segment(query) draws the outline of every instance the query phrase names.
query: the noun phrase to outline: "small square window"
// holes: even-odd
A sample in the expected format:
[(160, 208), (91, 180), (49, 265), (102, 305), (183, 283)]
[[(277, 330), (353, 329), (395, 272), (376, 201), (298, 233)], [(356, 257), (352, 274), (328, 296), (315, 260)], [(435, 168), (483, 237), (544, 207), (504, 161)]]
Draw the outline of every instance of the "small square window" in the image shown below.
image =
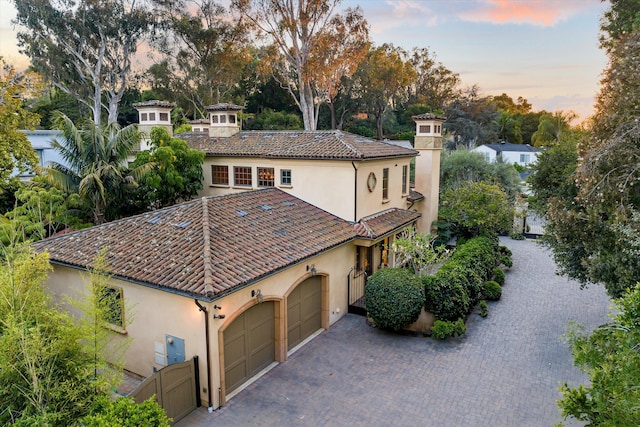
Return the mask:
[(168, 113), (159, 113), (160, 121), (166, 122), (170, 120), (169, 119)]
[(419, 128), (419, 133), (423, 134), (427, 134), (431, 133), (431, 126), (429, 125), (420, 125)]
[(141, 113), (141, 121), (146, 121), (148, 120), (148, 116), (147, 113)]
[(220, 115), (220, 123), (226, 123), (227, 120), (225, 119), (227, 118), (226, 115)]
[(229, 115), (229, 123), (236, 123), (236, 116), (234, 115)]
[(217, 124), (219, 120), (218, 117), (218, 115), (211, 115), (211, 123), (213, 124)]
[(155, 113), (151, 112), (153, 113), (149, 113), (149, 121), (155, 121), (156, 118)]
[(258, 187), (273, 187), (275, 178), (274, 168), (258, 168)]
[(292, 184), (292, 171), (288, 169), (281, 169), (281, 185), (286, 186), (291, 186)]
[(212, 184), (217, 185), (229, 185), (228, 166), (214, 165), (212, 167)]
[(239, 186), (243, 186), (252, 187), (252, 167), (240, 167), (234, 166), (234, 185)]

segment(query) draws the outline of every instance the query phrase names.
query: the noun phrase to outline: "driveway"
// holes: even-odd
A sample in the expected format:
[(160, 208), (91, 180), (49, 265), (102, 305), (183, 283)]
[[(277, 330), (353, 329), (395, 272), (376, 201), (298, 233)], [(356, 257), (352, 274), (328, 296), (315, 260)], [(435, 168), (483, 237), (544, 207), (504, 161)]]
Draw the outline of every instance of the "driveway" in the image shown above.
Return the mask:
[(507, 274), (502, 300), (489, 303), (489, 315), (486, 319), (473, 312), (467, 322), (468, 332), (462, 337), (441, 341), (426, 338), (391, 334), (367, 326), (363, 317), (348, 315), (229, 401), (227, 406), (210, 414), (202, 407), (175, 425), (179, 427), (206, 426), (479, 426), (551, 426), (562, 420), (555, 402), (560, 396), (557, 388), (563, 381), (575, 386), (588, 378), (572, 365), (572, 356), (561, 338), (571, 320), (591, 328), (608, 321), (609, 301), (601, 285), (580, 290), (579, 284), (554, 274), (555, 266), (548, 252), (532, 241), (517, 241), (506, 238), (502, 242), (513, 251), (514, 266)]

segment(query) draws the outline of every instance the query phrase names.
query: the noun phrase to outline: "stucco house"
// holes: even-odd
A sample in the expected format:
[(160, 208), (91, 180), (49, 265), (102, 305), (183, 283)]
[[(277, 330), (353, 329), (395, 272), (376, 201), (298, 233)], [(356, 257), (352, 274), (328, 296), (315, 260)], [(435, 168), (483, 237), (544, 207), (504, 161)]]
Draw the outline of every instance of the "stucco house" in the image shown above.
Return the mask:
[[(205, 152), (203, 191), (199, 199), (35, 243), (37, 251), (48, 251), (54, 268), (46, 284), (57, 297), (84, 289), (82, 272), (91, 266), (97, 253), (104, 247), (113, 276), (109, 284), (124, 302), (120, 318), (131, 319), (130, 324), (114, 325), (114, 335), (133, 338), (126, 357), (126, 370), (145, 377), (171, 363), (200, 356), (198, 398), (212, 409), (219, 407), (263, 371), (284, 360), (296, 349), (341, 318), (347, 312), (361, 307), (366, 277), (382, 267), (395, 265), (391, 247), (396, 236), (409, 226), (428, 231), (437, 214), (442, 117), (426, 114), (414, 117), (418, 131), (413, 149), (338, 131), (317, 131), (241, 132), (237, 114), (242, 108), (228, 103), (209, 107), (210, 117), (207, 131), (178, 134), (192, 146)], [(138, 109), (157, 118), (167, 104), (150, 102)], [(409, 183), (410, 161), (416, 158), (415, 189)]]
[[(61, 132), (56, 130), (21, 130), (27, 137), (39, 160), (38, 166), (42, 168), (49, 166), (52, 161), (63, 165), (67, 165), (65, 161), (56, 150), (53, 149), (51, 145), (51, 141), (56, 138), (60, 137)], [(21, 173), (17, 170), (13, 173), (18, 176), (23, 181), (29, 181), (35, 174), (32, 172)]]
[(522, 166), (526, 166), (536, 162), (540, 149), (527, 144), (514, 144), (506, 142), (501, 142), (497, 144), (485, 144), (472, 149), (471, 151), (483, 154), (488, 162), (495, 162), (500, 157), (504, 163), (517, 164)]

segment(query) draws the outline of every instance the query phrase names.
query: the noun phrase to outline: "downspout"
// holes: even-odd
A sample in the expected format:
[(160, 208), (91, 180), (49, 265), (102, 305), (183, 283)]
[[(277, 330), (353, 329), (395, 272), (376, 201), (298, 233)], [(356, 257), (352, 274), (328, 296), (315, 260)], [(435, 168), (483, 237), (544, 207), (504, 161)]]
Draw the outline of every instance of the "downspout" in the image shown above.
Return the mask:
[[(204, 285), (204, 290), (207, 297), (211, 299), (214, 295), (213, 278), (213, 269), (211, 261), (211, 252), (210, 227), (208, 209), (208, 200), (204, 196), (201, 200), (202, 206), (203, 249)], [(209, 413), (213, 413), (211, 367), (210, 349), (209, 318), (208, 311), (196, 298), (195, 302), (199, 309), (204, 312), (205, 318), (205, 337), (207, 360), (207, 373), (208, 395), (208, 409)]]
[(209, 335), (209, 317), (207, 308), (202, 305), (196, 298), (194, 301), (200, 311), (204, 312), (205, 324), (206, 361), (207, 369), (207, 376), (208, 398), (208, 409), (209, 413), (213, 412), (212, 393), (211, 367)]
[(357, 213), (357, 173), (358, 170), (355, 165), (353, 161), (351, 162), (353, 169), (354, 167), (354, 222), (355, 224), (358, 220)]

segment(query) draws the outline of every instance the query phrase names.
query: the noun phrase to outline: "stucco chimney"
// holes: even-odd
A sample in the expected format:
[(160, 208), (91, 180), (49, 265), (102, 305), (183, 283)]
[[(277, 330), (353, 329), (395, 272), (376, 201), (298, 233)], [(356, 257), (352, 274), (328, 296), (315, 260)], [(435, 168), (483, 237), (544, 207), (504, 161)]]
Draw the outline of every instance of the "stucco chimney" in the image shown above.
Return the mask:
[(150, 148), (150, 132), (153, 127), (162, 127), (166, 128), (170, 135), (173, 135), (173, 127), (171, 121), (171, 111), (176, 105), (170, 102), (155, 100), (134, 103), (132, 106), (137, 109), (139, 113), (138, 130), (147, 136), (141, 142), (140, 150), (146, 150)]
[(442, 124), (447, 118), (428, 113), (412, 116), (416, 124), (416, 133), (413, 147), (420, 153), (416, 158), (415, 171), (415, 190), (423, 194), (425, 198), (420, 209), (422, 215), (417, 224), (418, 231), (422, 233), (431, 233), (432, 223), (438, 219), (439, 190), (440, 168), (440, 158), (442, 147)]
[(209, 114), (209, 137), (228, 137), (240, 132), (240, 121), (238, 118), (238, 113), (244, 108), (237, 105), (226, 103), (221, 103), (205, 107), (205, 109)]

